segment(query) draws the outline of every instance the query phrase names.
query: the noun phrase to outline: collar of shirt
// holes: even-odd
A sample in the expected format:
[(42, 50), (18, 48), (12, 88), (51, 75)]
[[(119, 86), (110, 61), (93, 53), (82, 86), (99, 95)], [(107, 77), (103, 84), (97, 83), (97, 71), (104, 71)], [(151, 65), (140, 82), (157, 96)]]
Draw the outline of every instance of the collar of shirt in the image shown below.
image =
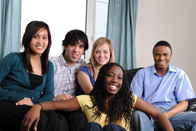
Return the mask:
[[(157, 75), (158, 75), (157, 71), (156, 70), (155, 65), (154, 63), (152, 70), (151, 68), (150, 76)], [(169, 63), (169, 67), (167, 73), (170, 72), (177, 72), (176, 68)]]

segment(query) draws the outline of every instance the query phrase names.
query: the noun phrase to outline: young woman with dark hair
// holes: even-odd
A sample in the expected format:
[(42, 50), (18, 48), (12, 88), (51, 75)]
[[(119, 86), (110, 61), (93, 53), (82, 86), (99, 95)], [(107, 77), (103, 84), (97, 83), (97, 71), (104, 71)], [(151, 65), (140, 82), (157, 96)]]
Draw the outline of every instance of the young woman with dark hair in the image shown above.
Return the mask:
[(102, 131), (102, 127), (104, 131), (125, 131), (130, 129), (131, 125), (130, 125), (135, 108), (139, 109), (147, 113), (157, 120), (163, 128), (168, 131), (172, 131), (173, 129), (169, 121), (163, 113), (150, 104), (144, 101), (140, 98), (133, 94), (129, 89), (125, 82), (124, 75), (124, 70), (119, 64), (113, 63), (106, 64), (100, 69), (99, 74), (92, 90), (89, 95), (81, 95), (71, 99), (62, 101), (54, 102), (44, 102), (34, 105), (31, 109), (25, 116), (22, 122), (22, 127), (21, 127), (24, 131), (28, 131), (28, 127), (30, 127), (34, 122), (34, 129), (36, 129), (37, 124), (39, 121), (40, 115), (40, 111), (43, 110), (47, 111), (48, 110), (56, 110), (73, 111), (81, 109), (86, 116), (89, 123), (86, 124), (84, 131)]
[[(53, 101), (54, 97), (54, 71), (52, 63), (48, 61), (48, 56), (51, 45), (51, 36), (49, 26), (45, 23), (41, 21), (31, 21), (27, 26), (22, 40), (22, 44), (24, 48), (24, 52), (12, 53), (9, 54), (2, 59), (0, 63), (0, 81), (2, 86), (0, 88), (0, 128), (5, 130), (12, 131), (20, 130), (21, 122), (24, 116), (29, 109), (35, 104), (45, 101)], [(59, 123), (58, 119), (58, 115), (54, 112), (41, 112), (41, 116), (40, 121), (38, 128), (40, 130), (47, 130), (51, 128), (50, 130), (55, 130)]]

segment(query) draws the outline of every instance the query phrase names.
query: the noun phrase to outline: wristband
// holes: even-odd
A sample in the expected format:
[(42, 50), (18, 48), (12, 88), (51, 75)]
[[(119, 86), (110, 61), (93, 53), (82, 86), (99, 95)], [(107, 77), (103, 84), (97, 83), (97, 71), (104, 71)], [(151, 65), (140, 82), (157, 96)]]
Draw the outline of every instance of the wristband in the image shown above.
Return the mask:
[(40, 103), (37, 104), (41, 106), (41, 111), (43, 109), (43, 105)]

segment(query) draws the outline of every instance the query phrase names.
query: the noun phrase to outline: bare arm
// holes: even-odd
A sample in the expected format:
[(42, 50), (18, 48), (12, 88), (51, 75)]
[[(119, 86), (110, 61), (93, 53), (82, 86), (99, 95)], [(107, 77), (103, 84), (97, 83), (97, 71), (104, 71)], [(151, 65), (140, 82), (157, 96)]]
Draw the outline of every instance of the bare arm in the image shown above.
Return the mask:
[(67, 100), (70, 99), (74, 97), (69, 94), (64, 94), (62, 95), (58, 95), (54, 98), (54, 102), (55, 101)]
[(79, 110), (80, 108), (79, 102), (78, 101), (76, 97), (68, 100), (62, 101), (51, 102), (47, 101), (46, 101), (39, 104), (36, 104), (32, 106), (32, 107), (26, 114), (22, 121), (21, 128), (21, 130), (25, 131), (29, 131), (31, 126), (33, 122), (35, 122), (34, 126), (34, 130), (37, 130), (37, 126), (39, 121), (40, 115), (40, 113), (41, 109), (45, 111), (50, 110), (59, 110), (72, 111)]
[(173, 131), (172, 125), (171, 124), (168, 119), (164, 114), (165, 113), (163, 113), (159, 110), (149, 103), (146, 102), (139, 97), (137, 97), (137, 102), (136, 100), (135, 108), (136, 108), (150, 115), (154, 118), (157, 119), (157, 120), (161, 126), (162, 126), (164, 130), (169, 131)]
[(77, 74), (77, 78), (79, 83), (85, 94), (89, 94), (90, 92), (93, 88), (93, 87), (90, 80), (88, 75), (82, 71), (79, 71)]
[(168, 119), (172, 117), (177, 114), (177, 113), (182, 112), (186, 110), (188, 105), (188, 101), (186, 100), (180, 102), (169, 111), (164, 114), (168, 117)]

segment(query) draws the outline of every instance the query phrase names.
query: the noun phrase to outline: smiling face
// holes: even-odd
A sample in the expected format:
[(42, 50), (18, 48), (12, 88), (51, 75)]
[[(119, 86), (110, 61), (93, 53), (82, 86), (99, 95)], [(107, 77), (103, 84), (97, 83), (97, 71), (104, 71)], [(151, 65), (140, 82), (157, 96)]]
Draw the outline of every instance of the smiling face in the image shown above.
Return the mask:
[(75, 65), (81, 57), (83, 55), (84, 51), (84, 43), (79, 40), (78, 42), (70, 44), (66, 47), (65, 45), (64, 49), (66, 50), (64, 56), (66, 63), (70, 66)]
[(110, 58), (111, 55), (109, 54), (111, 54), (110, 51), (109, 47), (107, 43), (104, 44), (96, 49), (94, 54), (94, 58), (96, 62), (97, 67), (98, 66), (102, 66), (109, 62)]
[(156, 69), (157, 71), (160, 70), (167, 70), (169, 65), (170, 60), (172, 56), (172, 53), (170, 48), (166, 46), (158, 46), (154, 49), (153, 54), (154, 60)]
[(30, 44), (30, 48), (33, 54), (36, 55), (34, 54), (40, 55), (45, 51), (48, 45), (48, 33), (46, 29), (42, 28), (40, 30), (36, 32), (34, 36), (32, 38)]
[(106, 94), (110, 95), (108, 96), (114, 95), (120, 90), (123, 82), (123, 73), (122, 69), (118, 66), (114, 65), (116, 66), (111, 67), (109, 71), (108, 72), (107, 76), (106, 77)]

